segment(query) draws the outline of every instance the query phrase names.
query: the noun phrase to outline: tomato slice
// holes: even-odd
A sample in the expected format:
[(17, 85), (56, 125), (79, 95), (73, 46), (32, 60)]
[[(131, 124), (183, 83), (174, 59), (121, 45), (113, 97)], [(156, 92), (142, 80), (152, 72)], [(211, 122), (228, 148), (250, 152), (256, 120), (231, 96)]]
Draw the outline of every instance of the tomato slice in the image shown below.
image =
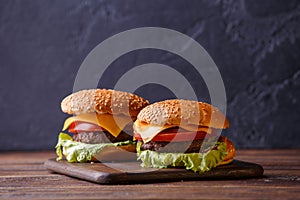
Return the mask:
[[(102, 127), (101, 127), (98, 125), (92, 123), (79, 121), (74, 121), (69, 127), (68, 132), (73, 133), (88, 132), (105, 131), (107, 130)], [(132, 123), (129, 123), (129, 124), (125, 126), (123, 130), (126, 132), (132, 132)]]
[[(158, 142), (171, 142), (171, 141), (175, 142), (184, 141), (188, 141), (195, 140), (204, 139), (207, 134), (207, 133), (202, 131), (194, 132), (185, 131), (178, 129), (168, 129), (164, 131), (163, 131), (154, 137), (151, 141)], [(142, 139), (141, 135), (137, 133), (134, 133), (134, 138), (141, 141)], [(209, 136), (213, 135), (213, 133), (211, 134), (209, 134)]]
[(68, 131), (71, 133), (90, 132), (103, 131), (105, 131), (105, 129), (95, 124), (90, 123), (86, 122), (76, 121), (77, 122), (73, 122), (69, 127)]

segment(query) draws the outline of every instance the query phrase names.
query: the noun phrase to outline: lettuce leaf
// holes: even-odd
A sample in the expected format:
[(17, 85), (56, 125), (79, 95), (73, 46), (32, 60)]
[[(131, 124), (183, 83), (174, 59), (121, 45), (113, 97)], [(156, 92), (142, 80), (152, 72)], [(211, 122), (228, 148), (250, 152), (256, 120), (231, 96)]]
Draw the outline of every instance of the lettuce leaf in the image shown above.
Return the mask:
[(55, 145), (57, 157), (56, 161), (57, 160), (61, 160), (63, 157), (63, 153), (64, 151), (67, 156), (66, 155), (66, 160), (69, 162), (86, 162), (91, 161), (93, 155), (95, 155), (99, 152), (104, 148), (110, 146), (119, 146), (131, 144), (135, 144), (135, 142), (129, 141), (120, 142), (114, 143), (109, 143), (91, 144), (87, 144), (79, 142), (74, 141), (72, 137), (67, 134), (63, 133), (60, 133), (58, 137), (58, 142), (56, 146)]
[(218, 142), (216, 145), (216, 149), (209, 151), (205, 153), (163, 153), (147, 150), (141, 151), (140, 148), (142, 143), (138, 141), (137, 145), (137, 149), (138, 159), (142, 161), (141, 167), (145, 167), (166, 168), (169, 166), (177, 167), (180, 166), (184, 167), (188, 170), (191, 170), (195, 172), (203, 172), (208, 171), (212, 168), (216, 167), (218, 163), (222, 161), (223, 158), (227, 155), (226, 144), (222, 142)]

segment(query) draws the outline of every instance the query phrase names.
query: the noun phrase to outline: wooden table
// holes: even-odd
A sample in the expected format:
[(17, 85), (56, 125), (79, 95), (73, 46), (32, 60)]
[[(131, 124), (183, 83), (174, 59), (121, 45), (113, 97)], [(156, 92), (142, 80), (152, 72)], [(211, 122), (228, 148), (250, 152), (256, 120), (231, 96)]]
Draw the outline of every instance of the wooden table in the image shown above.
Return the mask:
[(55, 156), (54, 152), (4, 152), (0, 153), (0, 199), (5, 199), (9, 198), (16, 199), (20, 198), (37, 199), (140, 199), (231, 199), (235, 198), (246, 199), (300, 199), (300, 149), (296, 150), (239, 150), (236, 158), (240, 160), (261, 164), (265, 170), (264, 177), (256, 179), (236, 180), (219, 180), (191, 181), (160, 183), (124, 185), (101, 185), (53, 173), (45, 169), (43, 165), (44, 161)]

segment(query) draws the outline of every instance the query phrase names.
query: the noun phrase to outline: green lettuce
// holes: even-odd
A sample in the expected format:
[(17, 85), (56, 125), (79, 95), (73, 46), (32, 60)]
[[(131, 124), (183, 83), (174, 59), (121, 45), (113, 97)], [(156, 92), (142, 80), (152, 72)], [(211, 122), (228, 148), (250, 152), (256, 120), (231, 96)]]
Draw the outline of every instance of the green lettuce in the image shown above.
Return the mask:
[(74, 141), (72, 137), (67, 134), (63, 133), (60, 133), (58, 137), (58, 142), (55, 148), (56, 148), (57, 159), (55, 160), (61, 160), (63, 157), (63, 153), (64, 151), (67, 156), (66, 155), (66, 160), (69, 162), (86, 162), (91, 161), (93, 155), (95, 155), (99, 152), (104, 148), (110, 146), (119, 146), (131, 144), (135, 144), (135, 142), (129, 141), (120, 142), (114, 143), (109, 143), (91, 144), (87, 144), (79, 142)]
[(137, 146), (137, 151), (138, 157), (137, 159), (142, 161), (141, 167), (166, 168), (170, 166), (174, 167), (179, 166), (185, 167), (187, 170), (191, 170), (195, 172), (203, 172), (208, 171), (212, 168), (216, 167), (218, 163), (222, 161), (223, 158), (227, 155), (226, 144), (222, 142), (217, 142), (216, 149), (209, 151), (205, 153), (161, 153), (149, 150), (145, 150), (141, 151), (140, 148), (142, 143), (138, 141)]

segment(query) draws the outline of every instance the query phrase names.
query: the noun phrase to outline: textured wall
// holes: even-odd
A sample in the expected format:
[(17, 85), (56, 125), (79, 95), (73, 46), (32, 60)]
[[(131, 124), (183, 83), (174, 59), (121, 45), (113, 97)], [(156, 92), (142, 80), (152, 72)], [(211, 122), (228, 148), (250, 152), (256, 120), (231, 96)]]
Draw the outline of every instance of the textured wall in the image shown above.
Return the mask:
[[(271, 148), (300, 147), (299, 107), (300, 87), (300, 5), (299, 0), (250, 0), (174, 1), (128, 1), (106, 1), (16, 0), (0, 0), (0, 122), (0, 150), (52, 149), (55, 144), (57, 135), (66, 116), (60, 110), (60, 100), (72, 91), (73, 83), (78, 69), (85, 56), (100, 42), (117, 33), (136, 27), (155, 26), (173, 29), (186, 34), (198, 41), (209, 53), (219, 68), (225, 84), (228, 101), (228, 116), (232, 127), (224, 133), (230, 136), (239, 148)], [(141, 50), (124, 55), (113, 63), (99, 84), (103, 87), (113, 87), (120, 76), (132, 67), (143, 63), (154, 62), (166, 64), (178, 69), (189, 79), (199, 98), (208, 102), (209, 98), (201, 77), (194, 77), (189, 64), (177, 56), (163, 51), (153, 50)], [(175, 96), (168, 89), (158, 85), (146, 85), (135, 91), (153, 101)]]

